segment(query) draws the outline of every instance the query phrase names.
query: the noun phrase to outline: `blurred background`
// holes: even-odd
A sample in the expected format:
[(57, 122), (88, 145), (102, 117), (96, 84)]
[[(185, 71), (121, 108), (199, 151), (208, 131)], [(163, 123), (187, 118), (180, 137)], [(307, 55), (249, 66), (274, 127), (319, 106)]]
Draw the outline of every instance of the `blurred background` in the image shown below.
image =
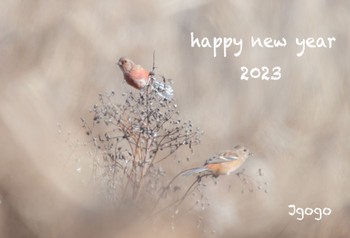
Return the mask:
[[(151, 237), (155, 235), (165, 237), (343, 237), (350, 237), (350, 159), (350, 108), (349, 49), (350, 2), (343, 0), (278, 1), (198, 0), (81, 1), (5, 0), (0, 3), (0, 128), (1, 135), (0, 184), (0, 237)], [(119, 57), (126, 56), (148, 69), (152, 69), (152, 55), (155, 50), (157, 73), (173, 79), (176, 98), (184, 119), (190, 119), (205, 132), (201, 145), (197, 146), (190, 162), (181, 166), (185, 168), (201, 165), (210, 155), (242, 143), (253, 151), (256, 157), (247, 164), (254, 174), (261, 167), (264, 173), (263, 182), (268, 182), (268, 192), (241, 193), (236, 176), (219, 176), (217, 185), (206, 189), (212, 205), (204, 211), (198, 211), (208, 232), (196, 228), (192, 216), (183, 217), (174, 230), (147, 226), (140, 224), (129, 224), (129, 228), (121, 229), (114, 226), (113, 221), (85, 213), (91, 208), (88, 189), (82, 187), (81, 182), (87, 178), (77, 172), (76, 161), (83, 163), (73, 152), (72, 141), (82, 141), (84, 136), (79, 117), (89, 115), (88, 109), (97, 101), (98, 94), (114, 90), (117, 94), (131, 89), (124, 82), (116, 63)], [(220, 50), (214, 59), (210, 48), (190, 48), (190, 31), (199, 37), (237, 37), (249, 42), (251, 36), (260, 37), (286, 38), (289, 44), (286, 48), (268, 49), (251, 49), (246, 44), (239, 58), (233, 57), (233, 49), (225, 59)], [(282, 67), (282, 78), (278, 81), (240, 80), (240, 66), (252, 67)], [(295, 46), (295, 37), (332, 37), (337, 39), (332, 49), (307, 49), (301, 58), (295, 56), (300, 49)], [(290, 204), (303, 208), (330, 207), (333, 213), (317, 222), (312, 215), (300, 221), (288, 214)], [(228, 191), (227, 184), (233, 184)]]

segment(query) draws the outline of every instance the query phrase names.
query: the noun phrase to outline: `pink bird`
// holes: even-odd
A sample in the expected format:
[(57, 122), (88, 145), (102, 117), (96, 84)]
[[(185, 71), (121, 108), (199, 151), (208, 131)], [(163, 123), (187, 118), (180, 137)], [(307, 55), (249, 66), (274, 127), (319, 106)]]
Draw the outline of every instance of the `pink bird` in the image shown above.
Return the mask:
[(157, 91), (160, 96), (169, 100), (172, 98), (173, 94), (173, 90), (171, 86), (167, 84), (154, 80), (149, 80), (151, 79), (150, 72), (139, 65), (137, 65), (131, 60), (127, 58), (123, 57), (121, 57), (118, 62), (118, 65), (123, 73), (124, 78), (127, 83), (131, 86), (139, 90), (143, 88), (151, 82), (151, 86)]

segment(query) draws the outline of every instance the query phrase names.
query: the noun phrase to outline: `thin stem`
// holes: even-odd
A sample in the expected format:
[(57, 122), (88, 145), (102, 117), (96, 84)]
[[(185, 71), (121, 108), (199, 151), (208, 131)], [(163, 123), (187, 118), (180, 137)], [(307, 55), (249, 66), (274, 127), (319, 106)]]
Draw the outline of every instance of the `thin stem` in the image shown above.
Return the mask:
[[(203, 175), (198, 175), (195, 181), (191, 184), (182, 197), (176, 200), (165, 207), (152, 214), (150, 217), (151, 217), (162, 212), (163, 211), (177, 204), (176, 208), (178, 208), (181, 204), (186, 198), (193, 190), (193, 188), (195, 189), (199, 184), (203, 177), (212, 176), (212, 174), (201, 174)], [(180, 175), (189, 170), (185, 170), (176, 175), (169, 183), (164, 189), (158, 198), (155, 204), (152, 209), (153, 210), (155, 209), (164, 193), (170, 186), (173, 181)]]
[(152, 70), (153, 72), (156, 68), (155, 63), (155, 49), (153, 52), (153, 63)]

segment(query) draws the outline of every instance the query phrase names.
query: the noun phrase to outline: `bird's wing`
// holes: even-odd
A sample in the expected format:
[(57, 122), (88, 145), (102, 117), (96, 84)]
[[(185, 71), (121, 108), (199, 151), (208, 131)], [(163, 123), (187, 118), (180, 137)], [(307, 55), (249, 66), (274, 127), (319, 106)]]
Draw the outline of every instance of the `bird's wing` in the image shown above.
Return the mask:
[(228, 151), (221, 153), (212, 157), (206, 161), (205, 165), (208, 164), (217, 164), (226, 162), (233, 161), (238, 159), (238, 155), (235, 153), (230, 152), (232, 151)]
[(169, 100), (173, 97), (174, 91), (171, 86), (162, 82), (156, 81), (158, 80), (153, 80), (152, 86), (162, 98), (165, 98)]

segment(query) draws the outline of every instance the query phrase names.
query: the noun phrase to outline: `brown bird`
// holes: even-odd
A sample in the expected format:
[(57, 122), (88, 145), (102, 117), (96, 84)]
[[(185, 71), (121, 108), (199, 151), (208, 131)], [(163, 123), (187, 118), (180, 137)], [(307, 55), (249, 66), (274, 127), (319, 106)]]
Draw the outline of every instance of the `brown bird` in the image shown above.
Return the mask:
[(187, 176), (203, 172), (210, 172), (216, 177), (220, 175), (228, 175), (238, 170), (248, 158), (252, 155), (246, 147), (240, 145), (236, 145), (232, 150), (228, 150), (219, 154), (215, 155), (206, 161), (203, 167), (200, 167), (187, 170), (182, 175)]

